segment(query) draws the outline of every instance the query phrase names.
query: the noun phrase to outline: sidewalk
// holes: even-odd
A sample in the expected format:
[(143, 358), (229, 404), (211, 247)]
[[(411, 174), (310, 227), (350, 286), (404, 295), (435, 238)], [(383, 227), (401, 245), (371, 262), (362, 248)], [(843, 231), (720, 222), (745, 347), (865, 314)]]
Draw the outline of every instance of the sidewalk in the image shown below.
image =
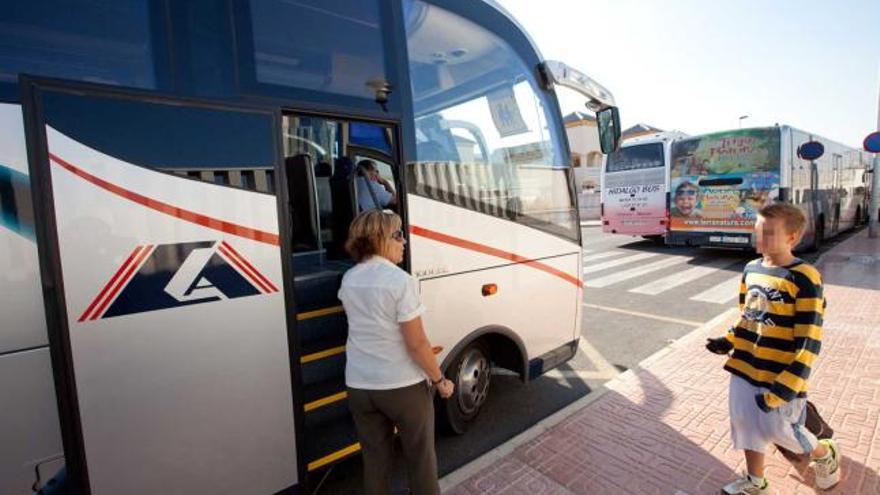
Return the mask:
[[(661, 351), (583, 399), (479, 459), (444, 478), (440, 481), (446, 495), (509, 494), (637, 494), (690, 495), (719, 493), (720, 487), (746, 468), (741, 452), (731, 449), (727, 405), (728, 373), (722, 370), (724, 358), (710, 354), (703, 347), (706, 337), (723, 335), (737, 314), (733, 309)], [(810, 397), (833, 429), (843, 455), (843, 479), (835, 489), (824, 493), (813, 488), (811, 471), (805, 465), (793, 466), (777, 452), (768, 453), (767, 475), (780, 494), (880, 494), (880, 331), (880, 240), (868, 239), (865, 230), (830, 250), (818, 263), (825, 277), (827, 306), (822, 352), (810, 383)]]

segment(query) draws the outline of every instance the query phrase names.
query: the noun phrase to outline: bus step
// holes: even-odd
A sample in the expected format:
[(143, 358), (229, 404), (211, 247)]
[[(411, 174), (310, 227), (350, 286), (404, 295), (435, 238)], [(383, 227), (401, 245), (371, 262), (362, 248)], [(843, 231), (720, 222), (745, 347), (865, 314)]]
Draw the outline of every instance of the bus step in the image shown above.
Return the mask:
[[(347, 335), (347, 321), (345, 313), (341, 311), (341, 305), (338, 312), (329, 312), (337, 307), (323, 309), (318, 311), (326, 311), (326, 313), (319, 316), (313, 316), (301, 320), (299, 319), (303, 314), (298, 315), (297, 328), (298, 343), (302, 346), (308, 346), (319, 341), (336, 338), (345, 338)], [(310, 316), (307, 312), (305, 316)]]
[(330, 422), (314, 428), (307, 428), (305, 432), (305, 452), (308, 471), (312, 472), (326, 467), (360, 452), (360, 447), (357, 441), (356, 431), (353, 420), (349, 415), (337, 421)]
[(301, 348), (301, 356), (300, 360), (302, 373), (302, 384), (306, 387), (329, 380), (343, 378), (345, 366), (345, 338), (336, 339), (326, 340)]
[(341, 420), (349, 416), (347, 393), (344, 383), (344, 378), (340, 377), (309, 386), (304, 389), (305, 424), (307, 429), (318, 427), (324, 424)]

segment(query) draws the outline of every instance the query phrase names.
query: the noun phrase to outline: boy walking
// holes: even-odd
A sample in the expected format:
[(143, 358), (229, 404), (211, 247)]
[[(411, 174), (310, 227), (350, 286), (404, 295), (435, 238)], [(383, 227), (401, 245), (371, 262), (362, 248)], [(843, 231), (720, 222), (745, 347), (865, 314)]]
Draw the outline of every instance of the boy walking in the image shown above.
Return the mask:
[(799, 209), (790, 204), (778, 203), (761, 208), (756, 221), (756, 247), (762, 258), (749, 263), (744, 269), (739, 296), (740, 318), (726, 336), (709, 340), (706, 346), (711, 352), (725, 355), (733, 351), (723, 368), (731, 373), (729, 389), (729, 406), (733, 447), (744, 451), (748, 473), (723, 487), (722, 493), (730, 495), (761, 495), (773, 493), (764, 474), (765, 449), (772, 443), (795, 452), (810, 455), (817, 487), (828, 490), (840, 481), (839, 451), (833, 439), (819, 440), (805, 428), (807, 382), (821, 347), (823, 313), (825, 305), (820, 274), (817, 269), (794, 256), (791, 251), (799, 242), (805, 228), (805, 218)]

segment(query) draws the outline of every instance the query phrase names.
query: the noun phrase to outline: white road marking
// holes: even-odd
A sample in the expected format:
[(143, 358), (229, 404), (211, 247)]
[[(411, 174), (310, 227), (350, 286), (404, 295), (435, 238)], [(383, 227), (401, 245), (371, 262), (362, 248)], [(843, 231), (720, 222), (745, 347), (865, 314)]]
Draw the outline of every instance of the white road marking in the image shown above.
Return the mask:
[(720, 283), (713, 287), (690, 298), (692, 300), (704, 302), (709, 302), (719, 304), (724, 304), (734, 299), (738, 296), (738, 292), (741, 280), (741, 275), (736, 275)]
[(704, 323), (695, 321), (675, 318), (635, 311), (598, 305), (587, 303), (583, 303), (583, 306), (589, 308), (598, 309), (604, 311), (612, 312), (656, 320), (661, 321), (698, 327)]
[(607, 251), (589, 255), (583, 258), (584, 262), (588, 262), (610, 257), (617, 256), (624, 254), (624, 252), (620, 251), (615, 251)]
[(633, 255), (585, 267), (583, 273), (585, 274), (599, 271), (633, 262), (639, 261), (657, 256), (657, 253), (641, 253)]
[(557, 368), (545, 373), (545, 376), (556, 379), (604, 380), (608, 380), (620, 374), (620, 371), (607, 361), (597, 349), (593, 346), (582, 336), (579, 340), (578, 347), (590, 361), (596, 369), (592, 371), (574, 370), (562, 370)]
[(632, 289), (629, 292), (651, 295), (656, 295), (688, 283), (732, 265), (736, 264), (737, 260), (725, 259), (720, 259), (704, 265), (696, 266), (688, 269), (651, 282), (642, 286)]
[(584, 284), (585, 287), (599, 288), (604, 287), (618, 283), (678, 264), (685, 263), (691, 259), (687, 257), (671, 257), (666, 259), (661, 260), (645, 265), (614, 273), (598, 278), (587, 280)]

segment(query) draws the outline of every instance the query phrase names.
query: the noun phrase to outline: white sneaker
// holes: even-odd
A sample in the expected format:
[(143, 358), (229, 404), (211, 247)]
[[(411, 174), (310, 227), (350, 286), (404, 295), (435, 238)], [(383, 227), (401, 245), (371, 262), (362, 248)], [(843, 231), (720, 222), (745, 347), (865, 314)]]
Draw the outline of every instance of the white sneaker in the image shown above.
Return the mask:
[(769, 482), (765, 482), (764, 487), (759, 487), (754, 484), (745, 472), (742, 477), (724, 486), (721, 492), (724, 495), (775, 495), (779, 492), (770, 489)]
[(815, 479), (817, 487), (823, 490), (827, 490), (833, 487), (840, 481), (841, 473), (839, 458), (839, 451), (836, 442), (832, 439), (825, 439), (818, 441), (823, 445), (832, 453), (825, 460), (816, 459), (812, 460), (809, 465), (814, 471), (815, 475)]

